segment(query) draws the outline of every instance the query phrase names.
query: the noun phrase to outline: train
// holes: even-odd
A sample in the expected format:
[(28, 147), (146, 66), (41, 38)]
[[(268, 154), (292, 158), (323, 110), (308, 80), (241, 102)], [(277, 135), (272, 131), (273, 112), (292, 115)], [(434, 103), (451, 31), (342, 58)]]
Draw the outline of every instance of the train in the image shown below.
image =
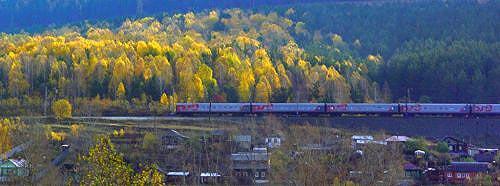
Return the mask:
[(330, 116), (355, 115), (393, 116), (402, 115), (410, 116), (431, 115), (456, 116), (500, 116), (500, 104), (469, 104), (465, 103), (461, 104), (424, 103), (257, 103), (250, 102), (246, 103), (176, 103), (176, 114), (182, 116), (201, 115), (205, 114), (218, 115), (267, 115), (271, 114), (282, 115), (317, 116), (321, 115)]

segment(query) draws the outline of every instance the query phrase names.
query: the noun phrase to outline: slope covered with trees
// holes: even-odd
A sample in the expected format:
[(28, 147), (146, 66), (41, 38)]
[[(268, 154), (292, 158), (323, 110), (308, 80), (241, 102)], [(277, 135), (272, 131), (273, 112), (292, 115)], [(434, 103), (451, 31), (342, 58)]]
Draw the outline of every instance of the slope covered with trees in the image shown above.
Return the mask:
[[(257, 12), (239, 9), (216, 10), (142, 18), (134, 20), (127, 19), (118, 26), (86, 25), (78, 27), (66, 27), (37, 34), (0, 34), (0, 105), (2, 110), (18, 109), (19, 113), (47, 113), (53, 101), (63, 98), (68, 99), (74, 106), (77, 115), (106, 114), (147, 111), (164, 112), (172, 109), (175, 102), (388, 102), (403, 100), (409, 88), (413, 100), (440, 102), (500, 102), (499, 72), (500, 52), (497, 35), (498, 25), (494, 23), (497, 1), (483, 3), (463, 2), (423, 2), (413, 3), (388, 3), (334, 4), (324, 3), (293, 7), (280, 7), (275, 11), (262, 10)], [(443, 19), (431, 19), (438, 16)]]

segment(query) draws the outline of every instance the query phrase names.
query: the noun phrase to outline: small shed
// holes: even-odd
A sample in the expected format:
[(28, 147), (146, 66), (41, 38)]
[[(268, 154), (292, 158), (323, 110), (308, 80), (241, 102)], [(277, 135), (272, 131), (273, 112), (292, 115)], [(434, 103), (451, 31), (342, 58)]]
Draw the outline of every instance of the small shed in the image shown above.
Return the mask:
[(222, 178), (221, 174), (220, 174), (216, 172), (202, 172), (200, 175), (200, 182), (203, 184), (217, 184), (222, 183)]
[(422, 175), (422, 169), (411, 163), (408, 162), (404, 164), (405, 177), (418, 178)]
[(282, 138), (279, 136), (270, 136), (265, 138), (265, 144), (266, 144), (268, 148), (279, 148), (277, 147), (281, 146)]
[(189, 172), (179, 171), (171, 171), (173, 172), (168, 172), (166, 173), (166, 177), (167, 183), (185, 183), (189, 181), (190, 174)]
[(423, 158), (425, 156), (426, 152), (422, 150), (418, 150), (414, 151), (415, 156), (418, 158)]

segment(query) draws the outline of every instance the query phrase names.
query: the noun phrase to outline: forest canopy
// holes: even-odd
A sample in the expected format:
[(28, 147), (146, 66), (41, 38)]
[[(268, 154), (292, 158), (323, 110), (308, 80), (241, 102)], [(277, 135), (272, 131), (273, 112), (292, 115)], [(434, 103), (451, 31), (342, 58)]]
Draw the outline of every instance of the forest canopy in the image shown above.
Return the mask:
[(470, 1), (448, 2), (422, 1), (413, 3), (380, 3), (352, 4), (318, 3), (298, 6), (294, 5), (280, 6), (276, 11), (243, 9), (218, 9), (124, 20), (119, 23), (80, 24), (67, 26), (38, 33), (0, 34), (0, 105), (5, 109), (22, 105), (36, 106), (33, 112), (45, 112), (47, 104), (62, 98), (68, 99), (75, 107), (77, 115), (82, 109), (83, 103), (115, 105), (127, 110), (127, 105), (158, 105), (169, 106), (176, 102), (393, 102), (405, 100), (409, 89), (412, 101), (437, 102), (500, 102), (500, 49), (498, 39), (499, 26), (496, 22), (499, 1), (474, 2)]

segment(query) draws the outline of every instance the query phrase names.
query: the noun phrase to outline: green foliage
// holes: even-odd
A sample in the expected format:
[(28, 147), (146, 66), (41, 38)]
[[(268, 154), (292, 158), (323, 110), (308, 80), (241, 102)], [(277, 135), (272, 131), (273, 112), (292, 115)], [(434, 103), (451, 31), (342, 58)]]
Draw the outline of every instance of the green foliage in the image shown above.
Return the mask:
[(467, 158), (462, 158), (461, 161), (464, 162), (475, 162), (475, 160), (474, 159), (470, 157), (465, 157)]
[(405, 153), (414, 155), (414, 151), (419, 150), (425, 151), (427, 153), (429, 152), (428, 149), (426, 140), (422, 138), (415, 138), (417, 139), (410, 140), (406, 142), (405, 143), (405, 147), (404, 149)]
[(495, 160), (497, 169), (500, 169), (500, 153), (497, 153), (496, 157), (495, 155)]
[(447, 153), (449, 150), (448, 144), (444, 142), (439, 142), (438, 144), (437, 142), (436, 150), (437, 152), (442, 153)]
[(491, 81), (499, 76), (500, 71), (499, 67), (500, 63), (497, 59), (500, 53), (500, 43), (488, 43), (480, 41), (468, 40), (456, 40), (451, 42), (438, 40), (426, 40), (406, 43), (389, 61), (385, 69), (388, 82), (395, 97), (401, 98), (406, 95), (407, 88), (411, 88), (411, 97), (420, 97), (420, 101), (427, 102), (431, 100), (437, 102), (494, 102), (498, 99), (498, 95), (500, 84), (496, 81)]
[(143, 141), (142, 148), (146, 150), (153, 150), (157, 148), (159, 144), (159, 140), (157, 136), (154, 134), (150, 132), (147, 132), (144, 136)]

